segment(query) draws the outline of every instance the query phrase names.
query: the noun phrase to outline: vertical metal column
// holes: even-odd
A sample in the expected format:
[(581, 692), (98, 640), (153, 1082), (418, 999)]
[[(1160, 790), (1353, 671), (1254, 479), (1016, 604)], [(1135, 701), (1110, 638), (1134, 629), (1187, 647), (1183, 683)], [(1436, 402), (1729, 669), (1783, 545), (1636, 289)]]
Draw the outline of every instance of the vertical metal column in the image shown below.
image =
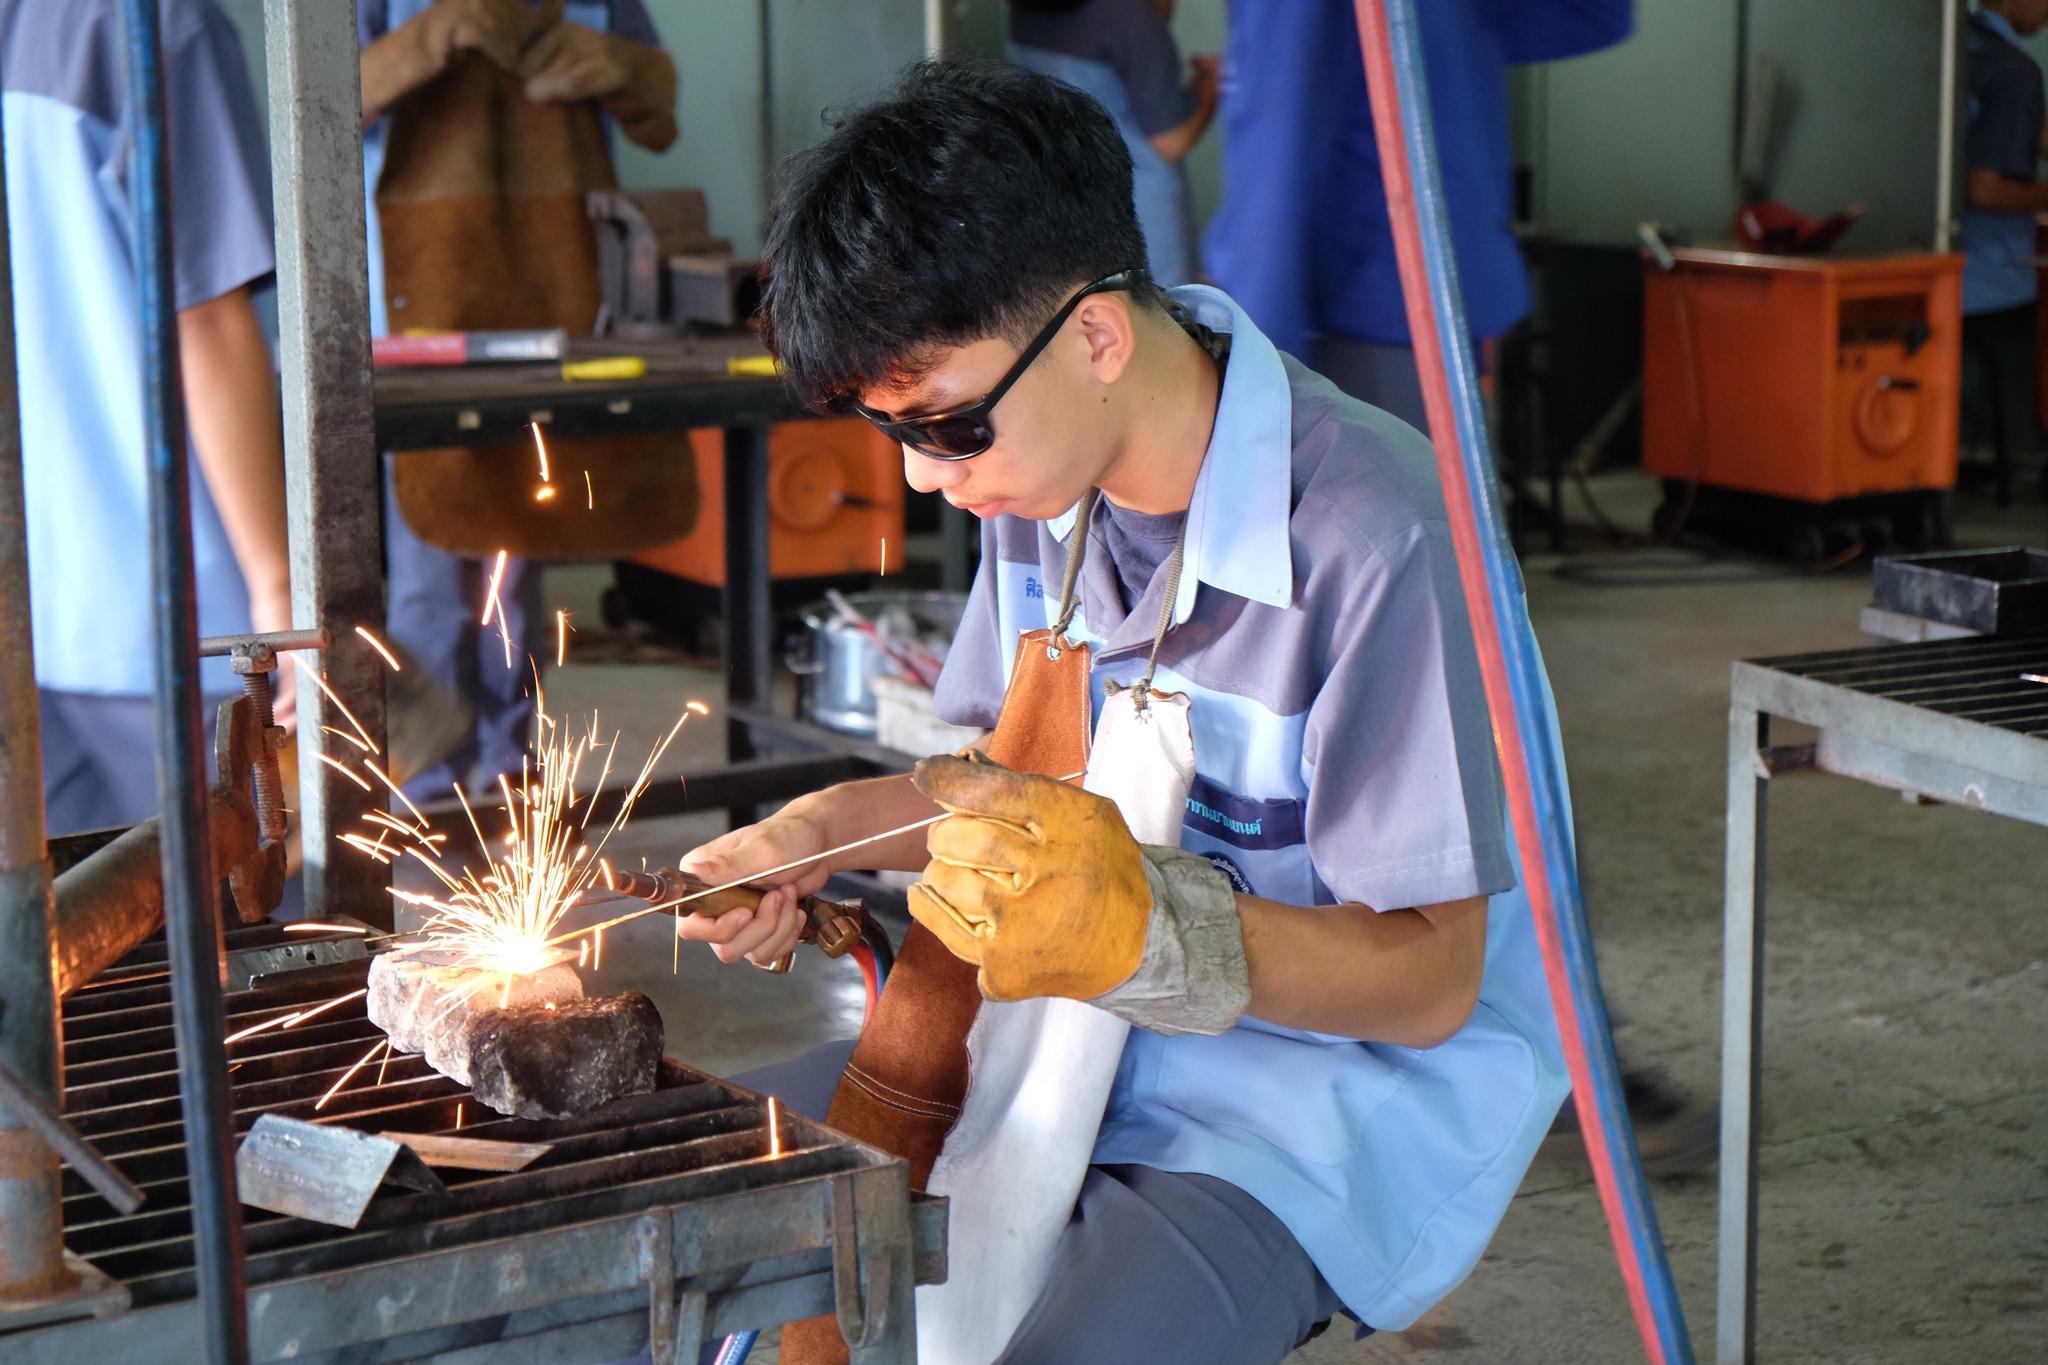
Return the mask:
[[(266, 0), (265, 11), (279, 292), (280, 340), (295, 625), (327, 627), (333, 642), (321, 660), (328, 684), (381, 749), (385, 738), (383, 665), (354, 627), (381, 628), (384, 615), (380, 492), (371, 379), (359, 58), (354, 3)], [(309, 914), (344, 912), (390, 927), (389, 869), (347, 851), (336, 838), (389, 798), (385, 792), (368, 792), (315, 757), (339, 742), (320, 727), (352, 728), (314, 687), (298, 688), (301, 822)]]
[(1721, 1114), (1716, 1341), (1716, 1365), (1748, 1365), (1754, 1359), (1761, 1067), (1765, 857), (1769, 770), (1762, 757), (1768, 745), (1770, 718), (1740, 704), (1730, 711), (1727, 780)]
[[(771, 570), (769, 539), (767, 426), (726, 428), (724, 435), (725, 551), (724, 619), (728, 709), (733, 712), (772, 704), (771, 619)], [(755, 756), (755, 747), (745, 721), (734, 714), (728, 721), (729, 761), (738, 762)], [(757, 814), (754, 807), (733, 807), (730, 814), (734, 828), (753, 822)]]
[(234, 1132), (227, 1075), (218, 886), (212, 867), (197, 638), (196, 576), (191, 539), (191, 488), (182, 399), (173, 270), (169, 153), (157, 0), (123, 0), (132, 152), (128, 185), (133, 205), (133, 247), (142, 331), (146, 476), (149, 498), (152, 616), (164, 902), (180, 1095), (183, 1109), (200, 1315), (211, 1365), (246, 1365), (249, 1354), (241, 1211), (233, 1183)]
[(1949, 253), (1955, 220), (1954, 205), (1957, 182), (1956, 134), (1959, 81), (1959, 52), (1962, 17), (1960, 0), (1941, 0), (1940, 17), (1942, 32), (1939, 50), (1941, 66), (1938, 79), (1937, 145), (1935, 219), (1932, 246), (1935, 253)]
[(1461, 581), (1500, 756), (1513, 832), (1583, 1134), (1634, 1316), (1651, 1365), (1692, 1365), (1692, 1348), (1628, 1117), (1573, 854), (1568, 793), (1554, 715), (1523, 592), (1520, 569), (1507, 542), (1436, 150), (1416, 0), (1355, 0), (1373, 120), (1408, 318)]
[[(8, 645), (0, 654), (0, 1002), (0, 1059), (53, 1102), (61, 1092), (58, 1020), (51, 976), (52, 906), (45, 831), (38, 700), (32, 647), (25, 501), (4, 179), (0, 177), (0, 636)], [(58, 1157), (18, 1117), (0, 1106), (0, 1296), (22, 1299), (63, 1284)]]

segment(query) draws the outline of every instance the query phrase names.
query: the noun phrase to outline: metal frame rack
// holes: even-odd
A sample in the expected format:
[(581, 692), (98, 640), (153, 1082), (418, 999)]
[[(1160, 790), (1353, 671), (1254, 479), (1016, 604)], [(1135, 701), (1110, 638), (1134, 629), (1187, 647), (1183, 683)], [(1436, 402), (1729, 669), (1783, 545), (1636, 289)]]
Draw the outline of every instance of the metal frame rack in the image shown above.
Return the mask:
[[(1716, 1358), (1720, 1365), (1749, 1365), (1755, 1354), (1767, 807), (1772, 778), (1805, 770), (1828, 773), (2048, 826), (2048, 688), (2022, 675), (2048, 676), (2048, 636), (1931, 641), (1735, 663), (1729, 725), (1724, 925), (1724, 977)], [(1781, 717), (1818, 730), (1813, 743), (1773, 745), (1771, 718)]]
[[(913, 1284), (943, 1275), (943, 1205), (911, 1198), (904, 1163), (796, 1119), (764, 1131), (756, 1097), (667, 1063), (660, 1089), (568, 1124), (491, 1126), (556, 1142), (554, 1150), (517, 1176), (452, 1180), (446, 1195), (399, 1196), (355, 1233), (243, 1212), (233, 1193), (234, 1144), (259, 1111), (312, 1114), (329, 1084), (341, 1099), (329, 1113), (409, 1133), (460, 1125), (455, 1086), (398, 1059), (374, 1082), (336, 1085), (372, 1026), (340, 1007), (285, 1041), (226, 1043), (228, 1017), (344, 993), (365, 968), (344, 944), (283, 943), (274, 927), (223, 931), (208, 850), (187, 478), (169, 258), (169, 189), (157, 4), (122, 0), (134, 151), (131, 173), (143, 339), (161, 779), (165, 938), (66, 1001), (61, 1029), (51, 977), (51, 861), (43, 825), (35, 679), (26, 647), (0, 657), (0, 1060), (46, 1101), (70, 1100), (70, 1121), (131, 1169), (149, 1199), (125, 1214), (65, 1172), (22, 1117), (0, 1106), (0, 1350), (9, 1360), (142, 1359), (461, 1360), (472, 1346), (524, 1337), (556, 1359), (608, 1360), (650, 1341), (657, 1363), (689, 1358), (703, 1335), (833, 1311), (862, 1363), (914, 1357)], [(327, 629), (324, 677), (372, 740), (384, 734), (381, 666), (352, 628), (381, 618), (380, 509), (368, 336), (357, 49), (352, 7), (265, 0), (294, 614)], [(310, 689), (300, 700), (308, 903), (319, 913), (388, 921), (387, 870), (370, 859), (329, 856), (372, 798), (319, 762), (330, 703)], [(11, 328), (0, 328), (0, 622), (17, 643), (29, 637), (25, 514)], [(765, 517), (736, 527), (734, 565), (758, 569), (759, 612), (745, 589), (734, 701), (766, 697)], [(800, 763), (738, 765), (710, 793), (740, 807), (845, 774), (861, 760), (821, 750)], [(729, 434), (727, 467), (760, 494), (766, 427)], [(111, 1277), (63, 1249), (65, 1220), (82, 1248), (105, 1261)], [(11, 317), (5, 250), (0, 250), (0, 304)]]

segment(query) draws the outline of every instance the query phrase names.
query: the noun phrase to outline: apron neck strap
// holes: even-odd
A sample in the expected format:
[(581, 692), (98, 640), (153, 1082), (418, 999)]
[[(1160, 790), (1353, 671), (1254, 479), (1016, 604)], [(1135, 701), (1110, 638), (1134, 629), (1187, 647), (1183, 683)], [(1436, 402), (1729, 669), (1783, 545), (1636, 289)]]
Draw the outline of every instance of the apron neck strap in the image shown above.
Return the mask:
[[(1059, 612), (1048, 646), (1048, 656), (1056, 659), (1061, 650), (1068, 647), (1065, 634), (1078, 605), (1077, 585), (1099, 490), (1090, 488), (1078, 505), (1067, 545)], [(1172, 624), (1183, 566), (1187, 528), (1184, 520), (1172, 552), (1162, 569), (1164, 577), (1161, 607), (1148, 658), (1147, 671), (1139, 688), (1139, 706), (1143, 708), (1156, 672), (1158, 656), (1165, 636)]]

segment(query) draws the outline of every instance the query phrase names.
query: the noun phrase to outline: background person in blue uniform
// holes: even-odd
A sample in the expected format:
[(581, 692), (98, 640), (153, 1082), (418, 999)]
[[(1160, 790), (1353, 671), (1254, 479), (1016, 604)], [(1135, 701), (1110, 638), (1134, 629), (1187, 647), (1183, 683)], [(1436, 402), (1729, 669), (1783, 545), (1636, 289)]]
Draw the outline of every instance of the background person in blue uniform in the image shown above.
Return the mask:
[[(131, 125), (120, 13), (114, 0), (0, 0), (0, 85), (4, 85), (7, 203), (28, 524), (31, 596), (50, 834), (136, 822), (157, 810), (143, 408), (142, 343), (127, 183)], [(188, 431), (193, 453), (192, 526), (201, 635), (288, 629), (290, 613), (281, 427), (272, 360), (249, 296), (274, 270), (261, 127), (236, 33), (210, 0), (164, 0), (162, 33), (173, 225), (173, 275)], [(204, 692), (212, 701), (240, 691), (223, 659), (202, 662)], [(279, 716), (291, 723), (290, 671), (280, 671)]]
[[(1419, 433), (1285, 357), (1224, 292), (1120, 277), (1142, 256), (1121, 140), (1100, 107), (1054, 80), (976, 66), (924, 65), (789, 167), (766, 251), (768, 334), (800, 397), (822, 410), (859, 410), (905, 439), (905, 478), (983, 519), (982, 566), (938, 691), (939, 712), (954, 723), (992, 723), (1021, 630), (1047, 627), (1069, 542), (1087, 537), (1075, 632), (1094, 646), (1093, 696), (1141, 677), (1160, 620), (1159, 689), (1189, 695), (1197, 772), (1178, 851), (1144, 850), (1222, 899), (1242, 937), (1243, 986), (1227, 1022), (1188, 1031), (1157, 1016), (1131, 1029), (1076, 1208), (1040, 1297), (998, 1359), (1004, 1365), (1096, 1360), (1187, 1365), (1277, 1361), (1340, 1307), (1375, 1328), (1405, 1328), (1475, 1266), (1568, 1085), (1529, 911), (1515, 887), (1491, 732), (1431, 450)], [(1064, 994), (1033, 965), (1090, 952), (1121, 898), (1044, 890), (1109, 884), (1134, 851), (1050, 833), (1076, 800), (1097, 802), (1097, 826), (1122, 828), (1113, 807), (1042, 778), (1013, 775), (1018, 792), (1039, 791), (1047, 837), (1020, 853), (1001, 835), (979, 865), (1003, 909), (968, 958), (1013, 996)], [(741, 876), (936, 813), (920, 785), (894, 777), (827, 789), (689, 855), (700, 876)], [(773, 961), (802, 928), (792, 893), (815, 890), (838, 864), (823, 859), (752, 911), (678, 926), (729, 960)], [(976, 875), (949, 836), (909, 833), (845, 856), (864, 865), (917, 869), (956, 906)], [(1193, 975), (1147, 1000), (1212, 1006), (1225, 992)], [(1089, 1002), (1131, 1020), (1118, 993), (1149, 974), (1151, 934), (1136, 973)], [(776, 1079), (815, 1111), (820, 1089), (795, 1068)], [(1073, 927), (1041, 955), (1030, 949), (1052, 923)], [(815, 1071), (846, 1061), (845, 1047), (807, 1058)], [(957, 415), (1008, 384), (994, 408)]]
[[(372, 334), (389, 331), (377, 186), (384, 168), (390, 110), (406, 96), (440, 77), (457, 58), (473, 51), (524, 78), (525, 98), (542, 104), (597, 103), (613, 126), (637, 143), (659, 151), (675, 140), (675, 73), (641, 0), (607, 0), (534, 6), (519, 0), (361, 0), (358, 15), (365, 125), (364, 146)], [(516, 557), (508, 561), (500, 586), (504, 624), (514, 644), (509, 667), (497, 628), (478, 625), (492, 566), (423, 542), (401, 515), (387, 477), (386, 534), (388, 582), (387, 631), (442, 687), (471, 706), (476, 718), (474, 739), (405, 784), (413, 794), (444, 795), (451, 783), (518, 771), (533, 713), (529, 657), (546, 657), (550, 636), (542, 602), (540, 568)]]
[(1217, 107), (1218, 63), (1214, 56), (1195, 56), (1189, 80), (1170, 28), (1174, 0), (1011, 0), (1011, 60), (1088, 92), (1111, 113), (1132, 157), (1135, 204), (1153, 278), (1164, 287), (1194, 282), (1200, 274), (1184, 159), (1208, 129)]
[(1969, 15), (1964, 211), (1959, 242), (1965, 257), (1963, 293), (1966, 354), (1981, 373), (1995, 447), (2009, 446), (2008, 430), (2034, 432), (2036, 274), (2036, 216), (2048, 210), (2048, 185), (2038, 181), (2038, 168), (2047, 140), (2042, 69), (2021, 42), (2048, 23), (2048, 0), (1986, 0)]
[[(1223, 196), (1203, 241), (1205, 267), (1279, 347), (1325, 374), (1346, 391), (1428, 431), (1405, 314), (1352, 0), (1231, 0), (1222, 81)], [(1555, 60), (1610, 47), (1633, 31), (1633, 0), (1429, 0), (1416, 6), (1453, 242), (1469, 325), (1477, 342), (1497, 338), (1528, 314), (1531, 295), (1516, 239), (1506, 75), (1509, 65)]]

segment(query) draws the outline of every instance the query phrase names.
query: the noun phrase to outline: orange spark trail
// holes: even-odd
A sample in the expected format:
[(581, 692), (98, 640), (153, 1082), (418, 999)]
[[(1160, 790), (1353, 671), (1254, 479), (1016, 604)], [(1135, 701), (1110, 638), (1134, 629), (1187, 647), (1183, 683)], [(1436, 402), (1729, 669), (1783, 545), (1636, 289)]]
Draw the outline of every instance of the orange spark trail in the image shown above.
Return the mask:
[(313, 1106), (316, 1111), (322, 1109), (349, 1080), (375, 1057), (380, 1049), (388, 1050), (391, 1045), (388, 1036), (375, 1045), (360, 1059), (345, 1072)]
[(359, 786), (367, 793), (373, 790), (367, 782), (343, 764), (324, 753), (316, 753), (315, 757)]
[(318, 672), (303, 668), (298, 670), (299, 674), (313, 681), (316, 686), (350, 723), (372, 753), (377, 752), (377, 748), (360, 722), (325, 682)]
[(367, 986), (302, 1012), (293, 1017), (291, 1021), (281, 1026), (285, 1028), (293, 1027), (302, 1022), (337, 1006), (367, 995)]
[(536, 421), (530, 424), (538, 454), (540, 478), (544, 484), (550, 481), (550, 475), (548, 454), (542, 435), (540, 423)]
[(558, 668), (565, 663), (567, 636), (569, 630), (568, 623), (568, 614), (565, 609), (558, 609), (556, 613), (557, 632), (558, 640), (557, 662)]
[(770, 1159), (780, 1159), (781, 1153), (776, 1097), (770, 1095), (767, 1101), (767, 1112), (770, 1141)]
[(493, 571), (487, 591), (485, 607), (479, 625), (488, 626), (494, 612), (503, 615), (498, 599), (499, 590), (508, 561), (508, 551), (501, 549), (496, 556)]
[(584, 469), (583, 474), (586, 487), (587, 510), (594, 510), (594, 489), (591, 483), (589, 471)]
[(364, 626), (359, 624), (354, 628), (356, 633), (380, 655), (394, 672), (402, 671), (402, 666), (391, 650), (376, 636)]
[(282, 925), (283, 932), (335, 932), (348, 934), (365, 935), (369, 932), (364, 926), (311, 921), (299, 921)]
[(335, 727), (323, 724), (320, 727), (321, 731), (335, 736), (353, 745), (366, 754), (374, 752), (366, 742), (359, 738)]

